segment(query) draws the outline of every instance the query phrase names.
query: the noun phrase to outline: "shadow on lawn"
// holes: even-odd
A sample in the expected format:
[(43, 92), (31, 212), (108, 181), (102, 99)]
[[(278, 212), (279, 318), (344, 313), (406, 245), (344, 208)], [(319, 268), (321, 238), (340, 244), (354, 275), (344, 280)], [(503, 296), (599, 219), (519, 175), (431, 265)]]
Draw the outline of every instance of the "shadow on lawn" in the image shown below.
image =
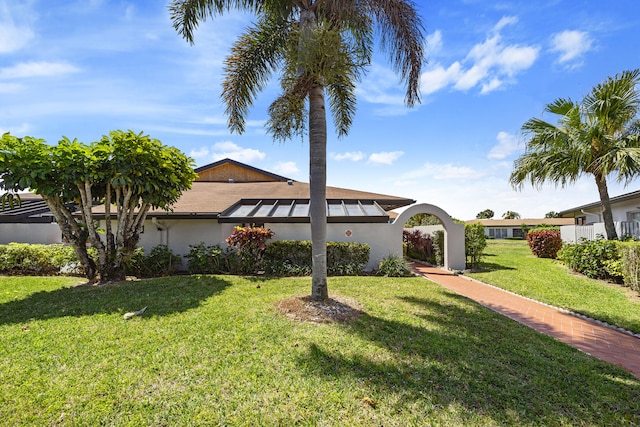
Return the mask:
[(51, 291), (43, 291), (31, 294), (25, 298), (0, 304), (0, 324), (8, 324), (70, 316), (84, 316), (96, 314), (122, 314), (148, 307), (144, 316), (166, 315), (176, 312), (182, 312), (197, 307), (206, 299), (223, 291), (230, 283), (221, 277), (203, 276), (174, 276), (163, 278), (124, 282), (99, 286), (82, 285), (62, 288)]
[(379, 357), (372, 358), (324, 347), (322, 342), (311, 344), (299, 363), (313, 374), (330, 378), (352, 377), (365, 382), (371, 390), (372, 398), (385, 406), (388, 395), (395, 395), (392, 411), (401, 413), (409, 408), (424, 408), (425, 414), (446, 409), (451, 405), (462, 408), (458, 413), (464, 423), (478, 424), (477, 416), (488, 417), (498, 424), (523, 425), (605, 425), (613, 423), (635, 425), (640, 423), (640, 383), (638, 379), (611, 365), (600, 361), (483, 308), (458, 295), (450, 295), (437, 300), (409, 297), (398, 298), (414, 317), (405, 323), (363, 313), (359, 318), (343, 327), (383, 348)]

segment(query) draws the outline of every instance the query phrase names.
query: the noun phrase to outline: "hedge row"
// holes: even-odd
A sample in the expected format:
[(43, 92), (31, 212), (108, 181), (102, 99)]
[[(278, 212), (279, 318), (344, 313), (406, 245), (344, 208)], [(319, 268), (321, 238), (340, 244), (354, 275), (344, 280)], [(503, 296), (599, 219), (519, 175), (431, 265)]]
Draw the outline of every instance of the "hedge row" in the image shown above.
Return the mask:
[(48, 245), (42, 244), (8, 243), (10, 244), (0, 245), (0, 270), (3, 274), (18, 275), (53, 275), (62, 273), (77, 274), (82, 274), (82, 270), (79, 266), (74, 250), (71, 246), (60, 244), (54, 244)]
[[(280, 276), (298, 276), (311, 274), (312, 268), (312, 262), (311, 241), (280, 240), (269, 243), (266, 248), (264, 255), (264, 269), (266, 274)], [(369, 244), (345, 242), (327, 242), (327, 274), (332, 276), (361, 274), (368, 263), (370, 252)]]

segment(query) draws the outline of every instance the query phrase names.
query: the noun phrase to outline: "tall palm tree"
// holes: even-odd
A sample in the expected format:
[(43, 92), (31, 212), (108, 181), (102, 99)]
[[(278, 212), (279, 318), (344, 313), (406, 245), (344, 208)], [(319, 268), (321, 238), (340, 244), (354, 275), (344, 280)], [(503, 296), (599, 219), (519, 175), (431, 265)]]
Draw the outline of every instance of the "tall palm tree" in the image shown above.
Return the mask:
[(326, 253), (326, 141), (327, 137), (325, 99), (326, 93), (338, 136), (343, 137), (349, 132), (356, 106), (355, 84), (363, 75), (371, 61), (375, 32), (379, 33), (382, 48), (388, 52), (390, 60), (406, 86), (405, 104), (410, 107), (419, 101), (418, 85), (424, 54), (423, 48), (425, 41), (423, 25), (412, 0), (174, 0), (169, 7), (174, 27), (189, 43), (194, 43), (194, 32), (201, 22), (234, 9), (248, 11), (256, 15), (257, 23), (251, 27), (237, 40), (225, 62), (226, 67), (222, 93), (231, 130), (240, 133), (244, 132), (245, 118), (258, 92), (262, 90), (274, 72), (279, 71), (282, 94), (270, 105), (267, 129), (274, 138), (282, 141), (308, 132), (310, 152), (310, 213), (313, 267), (312, 280), (312, 300), (328, 299)]
[(640, 105), (640, 94), (638, 87), (640, 80), (640, 68), (617, 74), (592, 88), (588, 95), (579, 103), (561, 97), (545, 107), (545, 111), (559, 116), (558, 126), (533, 117), (522, 126), (523, 134), (529, 137), (524, 154), (515, 161), (510, 181), (514, 188), (521, 188), (527, 179), (535, 187), (547, 181), (562, 186), (573, 183), (585, 174), (593, 175), (599, 194), (607, 239), (617, 239), (606, 178), (612, 174), (617, 174), (616, 179), (627, 184), (640, 173), (640, 123), (637, 118)]

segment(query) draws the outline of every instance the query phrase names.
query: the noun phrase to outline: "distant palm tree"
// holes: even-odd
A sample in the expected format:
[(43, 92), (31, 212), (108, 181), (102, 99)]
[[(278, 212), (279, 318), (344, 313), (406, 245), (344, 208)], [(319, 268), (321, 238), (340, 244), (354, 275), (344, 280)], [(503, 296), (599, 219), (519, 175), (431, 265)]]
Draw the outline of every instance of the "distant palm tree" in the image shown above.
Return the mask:
[(381, 37), (381, 45), (390, 55), (390, 61), (407, 86), (405, 102), (410, 107), (419, 101), (418, 85), (424, 54), (423, 48), (425, 41), (423, 25), (412, 0), (173, 0), (170, 10), (174, 28), (192, 44), (195, 30), (200, 22), (233, 9), (248, 11), (256, 15), (259, 20), (236, 41), (226, 62), (222, 96), (226, 104), (230, 130), (240, 133), (244, 132), (245, 118), (257, 95), (265, 86), (273, 72), (281, 70), (280, 79), (282, 94), (270, 106), (267, 128), (275, 139), (285, 140), (308, 132), (310, 152), (310, 212), (313, 268), (312, 279), (312, 300), (328, 299), (326, 275), (326, 115), (324, 98), (327, 93), (337, 133), (341, 138), (349, 132), (356, 106), (355, 85), (371, 62), (375, 29)]
[(520, 219), (521, 217), (522, 216), (518, 213), (514, 211), (508, 211), (504, 213), (503, 212), (502, 218), (505, 219)]
[(640, 70), (636, 69), (618, 74), (595, 86), (580, 104), (561, 97), (545, 107), (545, 111), (559, 116), (558, 125), (554, 125), (540, 119), (532, 118), (522, 126), (523, 133), (529, 137), (525, 153), (515, 161), (510, 181), (514, 188), (522, 188), (524, 181), (530, 181), (533, 186), (538, 186), (547, 181), (563, 186), (573, 183), (585, 174), (593, 175), (599, 193), (607, 238), (616, 240), (617, 236), (613, 220), (606, 176), (617, 173), (617, 180), (626, 184), (640, 173), (640, 123), (637, 118), (640, 101), (638, 86), (640, 82)]

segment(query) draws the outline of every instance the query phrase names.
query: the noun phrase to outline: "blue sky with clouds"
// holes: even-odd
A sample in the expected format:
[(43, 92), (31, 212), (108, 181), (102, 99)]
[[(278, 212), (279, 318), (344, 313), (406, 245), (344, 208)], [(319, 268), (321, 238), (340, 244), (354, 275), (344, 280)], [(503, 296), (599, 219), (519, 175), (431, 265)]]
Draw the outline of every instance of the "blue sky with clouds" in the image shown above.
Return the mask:
[[(358, 86), (358, 109), (350, 135), (341, 139), (329, 128), (328, 153), (328, 185), (414, 198), (419, 202), (437, 205), (458, 219), (470, 219), (484, 209), (493, 209), (497, 218), (509, 209), (526, 217), (535, 217), (598, 200), (598, 193), (590, 176), (565, 189), (549, 186), (514, 191), (507, 182), (514, 161), (524, 150), (519, 128), (529, 118), (542, 116), (543, 106), (561, 96), (579, 100), (595, 85), (618, 72), (640, 67), (640, 3), (636, 0), (539, 0), (448, 0), (416, 1), (428, 33), (427, 60), (421, 79), (422, 103), (411, 110), (403, 107), (404, 91), (382, 53), (376, 56), (365, 79)], [(276, 79), (260, 94), (249, 116), (244, 135), (229, 134), (220, 95), (224, 59), (237, 35), (251, 23), (251, 16), (235, 13), (206, 22), (198, 30), (192, 47), (172, 29), (166, 1), (136, 0), (0, 0), (0, 131), (43, 138), (54, 145), (63, 135), (89, 143), (116, 128), (142, 131), (193, 156), (199, 166), (228, 157), (301, 181), (308, 181), (308, 145), (305, 139), (276, 144), (263, 132), (269, 103), (279, 94)], [(640, 188), (638, 180), (625, 188), (611, 180), (610, 193), (616, 195)]]

